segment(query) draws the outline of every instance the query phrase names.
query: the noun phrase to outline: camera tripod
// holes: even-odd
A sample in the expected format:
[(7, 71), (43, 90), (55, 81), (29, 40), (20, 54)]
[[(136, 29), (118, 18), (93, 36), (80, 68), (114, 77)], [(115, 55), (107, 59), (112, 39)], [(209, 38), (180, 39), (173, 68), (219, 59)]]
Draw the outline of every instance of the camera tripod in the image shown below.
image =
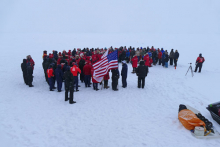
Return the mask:
[(192, 78), (194, 76), (193, 73), (192, 67), (191, 64), (193, 63), (187, 63), (190, 64), (190, 65), (187, 71), (185, 77), (190, 69), (191, 70)]

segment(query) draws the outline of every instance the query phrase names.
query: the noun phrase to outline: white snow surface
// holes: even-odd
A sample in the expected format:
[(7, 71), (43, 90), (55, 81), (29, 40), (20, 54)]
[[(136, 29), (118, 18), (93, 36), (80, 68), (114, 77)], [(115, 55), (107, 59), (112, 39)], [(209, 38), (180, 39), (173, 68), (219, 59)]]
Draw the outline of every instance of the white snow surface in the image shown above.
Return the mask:
[[(208, 139), (200, 140), (193, 137), (182, 125), (178, 119), (178, 112), (179, 104), (187, 104), (197, 109), (207, 118), (211, 121), (220, 133), (220, 125), (216, 123), (206, 109), (208, 104), (219, 101), (220, 66), (218, 62), (220, 43), (220, 0), (139, 0), (133, 1), (129, 0), (114, 0), (110, 1), (68, 0), (63, 1), (53, 0), (46, 0), (31, 1), (23, 0), (17, 1), (9, 0), (0, 2), (0, 53), (0, 91), (1, 95), (0, 102), (0, 147), (106, 147), (126, 147), (157, 146), (184, 147), (188, 146), (199, 147), (216, 146), (220, 145), (220, 139)], [(77, 103), (72, 105), (64, 101), (64, 92), (50, 92), (49, 87), (45, 81), (42, 66), (42, 58), (43, 50), (50, 52), (54, 50), (61, 51), (81, 47), (108, 47), (131, 46), (137, 47), (153, 46), (157, 48), (162, 46), (165, 50), (178, 49), (180, 56), (176, 70), (170, 66), (166, 69), (158, 65), (150, 68), (144, 89), (137, 89), (137, 75), (131, 74), (132, 66), (128, 63), (128, 87), (123, 90), (120, 77), (118, 93), (109, 89), (95, 91), (90, 88), (85, 88), (81, 82), (80, 92), (74, 93), (74, 99)], [(23, 59), (30, 54), (35, 62), (33, 89), (24, 84), (20, 65)], [(185, 77), (190, 61), (195, 69), (194, 63), (200, 52), (206, 59), (203, 66), (202, 73), (195, 73), (193, 78), (189, 72)], [(118, 68), (121, 70), (121, 63)], [(111, 85), (111, 79), (108, 84)]]

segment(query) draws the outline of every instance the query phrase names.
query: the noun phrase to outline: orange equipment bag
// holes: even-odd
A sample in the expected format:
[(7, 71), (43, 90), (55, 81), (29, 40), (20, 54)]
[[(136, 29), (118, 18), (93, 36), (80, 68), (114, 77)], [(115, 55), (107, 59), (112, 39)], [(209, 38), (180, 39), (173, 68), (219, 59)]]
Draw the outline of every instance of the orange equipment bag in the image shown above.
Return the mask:
[(205, 128), (205, 123), (196, 116), (195, 113), (191, 112), (193, 111), (186, 109), (181, 110), (178, 114), (178, 117), (180, 121), (185, 128), (189, 130), (195, 130), (193, 129), (197, 126), (204, 126)]

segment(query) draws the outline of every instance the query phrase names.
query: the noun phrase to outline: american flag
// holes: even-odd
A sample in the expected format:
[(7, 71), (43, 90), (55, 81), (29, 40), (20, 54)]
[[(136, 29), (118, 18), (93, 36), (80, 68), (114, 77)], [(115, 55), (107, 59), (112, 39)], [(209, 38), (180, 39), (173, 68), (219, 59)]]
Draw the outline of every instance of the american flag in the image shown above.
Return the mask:
[(102, 57), (100, 61), (96, 62), (93, 66), (94, 70), (94, 76), (93, 76), (95, 80), (98, 80), (96, 81), (101, 82), (100, 79), (102, 80), (103, 76), (107, 74), (110, 69), (118, 68), (118, 54), (117, 50), (108, 55), (108, 51), (106, 52), (105, 53)]

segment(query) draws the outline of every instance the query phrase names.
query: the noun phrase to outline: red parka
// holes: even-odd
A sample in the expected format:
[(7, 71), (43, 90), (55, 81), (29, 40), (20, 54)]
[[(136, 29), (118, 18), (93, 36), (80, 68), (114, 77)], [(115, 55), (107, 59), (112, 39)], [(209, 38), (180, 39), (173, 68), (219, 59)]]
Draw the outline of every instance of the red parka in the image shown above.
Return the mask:
[(94, 69), (92, 67), (91, 71), (92, 75), (92, 82), (95, 83), (100, 83), (98, 82), (94, 79)]
[(51, 69), (47, 69), (47, 72), (48, 78), (54, 77), (54, 76), (53, 72), (54, 74), (53, 68), (49, 68)]
[(132, 67), (135, 68), (136, 68), (138, 63), (138, 59), (137, 56), (135, 56), (131, 59), (132, 63)]
[(158, 53), (158, 59), (162, 59), (162, 52), (160, 50)]
[(205, 60), (205, 58), (203, 57), (198, 57), (196, 61), (198, 63), (203, 63)]
[(104, 77), (104, 80), (106, 80), (110, 79), (109, 75), (109, 71)]
[(98, 61), (97, 54), (93, 54), (92, 57), (92, 63), (96, 63), (94, 62)]
[(148, 54), (144, 56), (145, 66), (148, 66), (149, 68), (149, 55)]
[(91, 65), (88, 64), (90, 63), (85, 63), (87, 64), (83, 67), (83, 71), (84, 75), (91, 75)]
[(72, 70), (70, 70), (73, 75), (73, 76), (77, 76), (78, 72), (81, 73), (81, 70), (75, 65), (70, 69)]

